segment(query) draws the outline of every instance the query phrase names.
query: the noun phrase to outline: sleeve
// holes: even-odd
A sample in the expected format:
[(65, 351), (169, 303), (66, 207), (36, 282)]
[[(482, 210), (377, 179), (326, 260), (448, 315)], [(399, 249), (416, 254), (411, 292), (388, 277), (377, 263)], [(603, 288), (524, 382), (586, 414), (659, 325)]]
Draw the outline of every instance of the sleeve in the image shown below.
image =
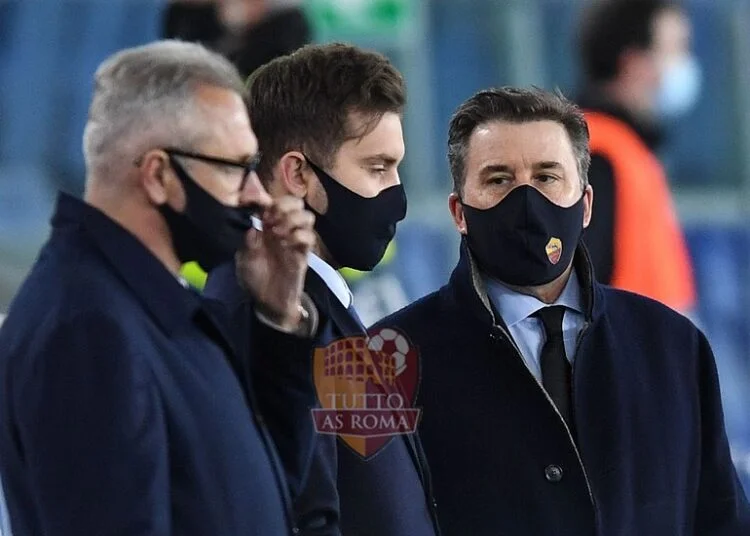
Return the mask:
[(317, 434), (312, 458), (305, 482), (300, 494), (295, 500), (295, 510), (298, 515), (298, 525), (305, 536), (340, 536), (340, 503), (337, 484), (338, 468), (337, 436)]
[(700, 334), (699, 349), (699, 375), (701, 434), (701, 461), (699, 486), (695, 517), (695, 536), (745, 536), (750, 534), (750, 506), (744, 493), (732, 462), (728, 441), (725, 430), (718, 377), (714, 357), (708, 342), (703, 334)]
[(246, 310), (242, 316), (246, 318), (245, 325), (250, 326), (249, 355), (253, 391), (258, 405), (285, 469), (289, 488), (293, 498), (299, 496), (309, 469), (315, 444), (315, 433), (311, 411), (318, 404), (313, 379), (314, 339), (281, 332), (260, 321), (250, 303), (246, 303)]
[[(211, 271), (203, 295), (222, 302), (230, 311), (232, 332), (237, 349), (249, 365), (254, 398), (279, 455), (298, 518), (297, 522), (303, 533), (312, 536), (339, 536), (339, 501), (337, 489), (337, 464), (336, 437), (317, 434), (314, 427), (311, 410), (319, 405), (313, 379), (313, 360), (317, 339), (282, 333), (260, 319), (238, 284), (232, 266), (225, 266)], [(317, 333), (327, 330), (329, 319), (323, 314), (324, 310), (317, 305)]]
[(598, 281), (608, 285), (612, 280), (614, 261), (615, 204), (615, 190), (613, 169), (609, 161), (601, 155), (593, 154), (589, 171), (589, 180), (594, 192), (591, 223), (584, 233), (584, 241), (589, 251), (594, 268), (594, 273)]
[(27, 361), (33, 363), (13, 394), (13, 401), (23, 459), (27, 465), (31, 491), (42, 531), (46, 536), (80, 536), (85, 534), (101, 536), (166, 536), (171, 534), (170, 519), (169, 475), (166, 432), (160, 400), (152, 381), (150, 372), (133, 351), (129, 338), (114, 319), (92, 315), (79, 317), (54, 329)]

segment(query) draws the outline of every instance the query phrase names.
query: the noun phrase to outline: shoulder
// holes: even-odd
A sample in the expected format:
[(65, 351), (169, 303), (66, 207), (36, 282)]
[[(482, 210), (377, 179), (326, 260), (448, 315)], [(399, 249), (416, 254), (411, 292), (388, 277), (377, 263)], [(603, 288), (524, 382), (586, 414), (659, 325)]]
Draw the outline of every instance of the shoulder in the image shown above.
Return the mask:
[(53, 240), (44, 247), (37, 261), (12, 302), (2, 332), (3, 350), (38, 347), (45, 344), (47, 339), (63, 336), (67, 330), (84, 329), (92, 343), (105, 332), (121, 331), (137, 315), (132, 314), (136, 304), (114, 272), (94, 250), (90, 250), (73, 240), (66, 240), (65, 247)]
[(390, 327), (410, 331), (418, 331), (423, 328), (430, 329), (430, 326), (434, 327), (440, 321), (445, 310), (445, 306), (442, 294), (445, 287), (421, 298), (392, 314), (385, 317), (373, 325), (371, 329), (375, 330), (386, 327)]
[(686, 346), (696, 347), (702, 344), (706, 340), (703, 334), (689, 318), (662, 303), (651, 298), (627, 291), (602, 285), (602, 293), (605, 303), (605, 310), (604, 315), (612, 329), (624, 335), (654, 342), (670, 341), (669, 346), (679, 346), (686, 350)]

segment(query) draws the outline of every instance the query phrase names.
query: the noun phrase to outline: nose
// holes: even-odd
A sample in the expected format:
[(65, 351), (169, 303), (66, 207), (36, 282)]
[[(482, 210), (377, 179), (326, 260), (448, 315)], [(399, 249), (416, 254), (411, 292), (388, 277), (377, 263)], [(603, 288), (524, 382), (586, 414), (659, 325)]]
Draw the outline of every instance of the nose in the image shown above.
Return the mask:
[(401, 184), (401, 181), (399, 173), (397, 169), (394, 170), (385, 174), (382, 178), (380, 184), (380, 191), (390, 188), (397, 185)]
[(240, 205), (244, 206), (254, 204), (259, 206), (264, 209), (269, 207), (272, 203), (272, 199), (260, 180), (256, 172), (252, 171), (249, 175), (244, 187), (240, 193)]

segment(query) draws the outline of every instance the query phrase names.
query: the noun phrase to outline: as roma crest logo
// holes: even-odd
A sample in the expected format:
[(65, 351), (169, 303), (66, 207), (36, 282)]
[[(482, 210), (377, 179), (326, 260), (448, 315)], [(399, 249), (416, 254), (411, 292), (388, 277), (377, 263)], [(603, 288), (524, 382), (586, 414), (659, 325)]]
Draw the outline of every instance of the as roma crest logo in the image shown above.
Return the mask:
[(313, 359), (314, 379), (321, 408), (312, 410), (316, 429), (319, 433), (339, 435), (342, 440), (363, 458), (368, 458), (374, 455), (396, 435), (415, 432), (421, 410), (413, 407), (420, 376), (418, 352), (411, 345), (405, 335), (394, 329), (382, 328), (368, 337), (364, 335), (339, 339), (325, 347), (316, 349)]
[(551, 264), (556, 265), (559, 261), (561, 257), (563, 245), (560, 239), (555, 237), (551, 237), (549, 241), (545, 247), (546, 253), (549, 260)]

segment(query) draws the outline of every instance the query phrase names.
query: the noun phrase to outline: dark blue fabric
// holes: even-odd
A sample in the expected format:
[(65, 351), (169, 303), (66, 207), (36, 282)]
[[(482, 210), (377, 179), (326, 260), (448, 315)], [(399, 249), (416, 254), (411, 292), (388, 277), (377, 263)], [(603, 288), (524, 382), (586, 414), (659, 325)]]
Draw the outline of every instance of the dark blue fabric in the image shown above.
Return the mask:
[(576, 268), (586, 294), (588, 325), (580, 340), (573, 373), (574, 418), (577, 426), (577, 451), (560, 417), (517, 353), (502, 323), (493, 325), (493, 314), (482, 302), (472, 282), (472, 267), (465, 249), (448, 285), (379, 323), (376, 327), (394, 327), (405, 333), (420, 351), (423, 372), (418, 405), (424, 407), (420, 433), (430, 465), (441, 528), (446, 536), (548, 535), (563, 536), (745, 536), (750, 534), (750, 511), (732, 466), (723, 421), (718, 382), (712, 352), (703, 334), (688, 320), (653, 300), (593, 283), (587, 255), (582, 247), (577, 255)]
[[(73, 198), (61, 196), (53, 222), (53, 233), (10, 309), (0, 337), (0, 461), (14, 535), (78, 536), (83, 535), (289, 535), (288, 498), (281, 467), (261, 416), (261, 408), (269, 406), (266, 393), (250, 386), (246, 360), (237, 359), (221, 308), (186, 290), (134, 237), (97, 210)], [(288, 345), (287, 336), (265, 334), (266, 344)]]
[[(435, 532), (425, 491), (420, 476), (428, 472), (416, 438), (405, 436), (395, 438), (372, 459), (365, 461), (334, 436), (318, 435), (314, 454), (301, 495), (296, 497), (295, 508), (297, 523), (303, 535), (328, 536), (435, 536)], [(305, 291), (314, 301), (324, 320), (314, 343), (318, 347), (323, 347), (340, 338), (364, 333), (365, 329), (354, 312), (347, 310), (313, 270), (308, 270)], [(239, 291), (231, 267), (223, 266), (210, 274), (205, 293), (226, 303), (232, 308), (247, 308), (237, 300)]]

